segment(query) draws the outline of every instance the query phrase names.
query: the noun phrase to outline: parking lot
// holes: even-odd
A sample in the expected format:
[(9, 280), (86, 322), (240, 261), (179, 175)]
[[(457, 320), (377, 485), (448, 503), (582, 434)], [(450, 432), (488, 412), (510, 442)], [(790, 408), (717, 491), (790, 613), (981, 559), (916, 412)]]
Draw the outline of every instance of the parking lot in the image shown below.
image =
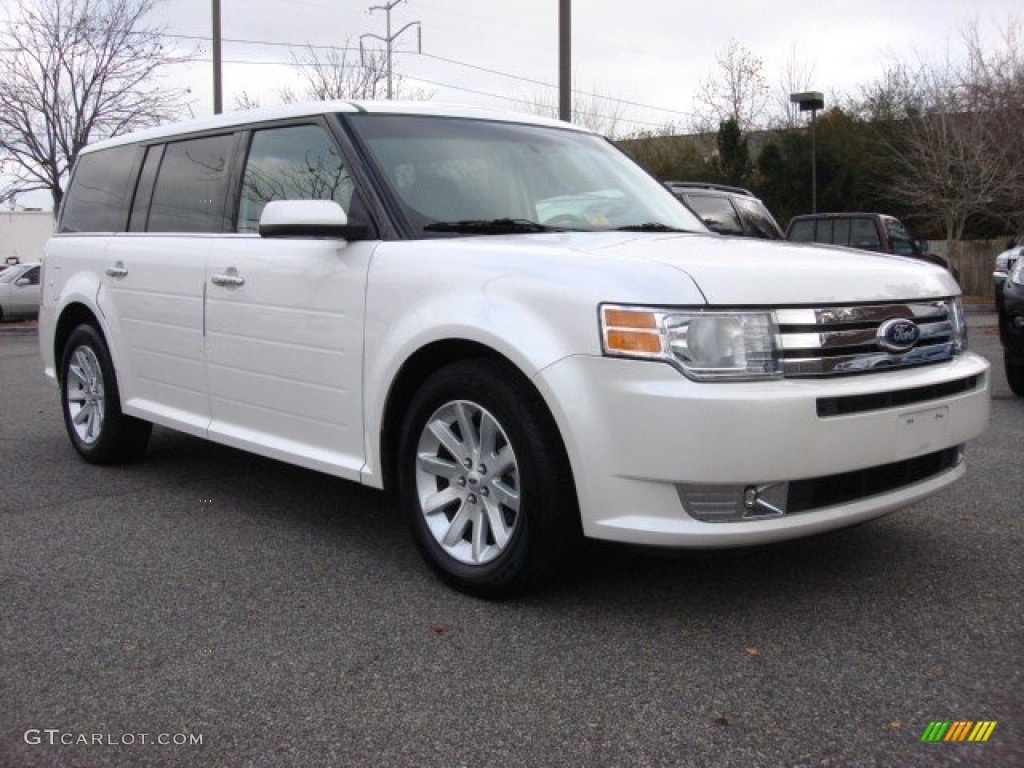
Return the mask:
[[(972, 347), (993, 361), (993, 411), (988, 432), (969, 446), (967, 477), (942, 495), (864, 526), (781, 546), (720, 553), (666, 553), (593, 545), (575, 577), (551, 591), (512, 601), (485, 602), (453, 592), (430, 575), (386, 496), (342, 481), (157, 428), (145, 459), (125, 468), (99, 468), (80, 462), (64, 434), (56, 390), (44, 379), (35, 336), (8, 328), (0, 331), (0, 751), (1, 766), (861, 766), (1024, 765), (1024, 517), (1022, 513), (1024, 402), (1006, 389), (992, 315), (973, 315)], [(931, 721), (996, 721), (986, 743), (921, 742)]]

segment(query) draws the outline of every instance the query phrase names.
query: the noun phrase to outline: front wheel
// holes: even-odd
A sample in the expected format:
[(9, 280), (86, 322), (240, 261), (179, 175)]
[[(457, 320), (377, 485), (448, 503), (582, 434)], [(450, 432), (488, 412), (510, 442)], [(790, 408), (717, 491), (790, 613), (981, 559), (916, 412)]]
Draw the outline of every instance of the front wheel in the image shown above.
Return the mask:
[(120, 405), (120, 397), (114, 368), (104, 338), (94, 326), (83, 323), (72, 332), (65, 347), (62, 359), (60, 375), (62, 408), (67, 432), (74, 447), (82, 457), (91, 463), (108, 464), (130, 461), (143, 453), (147, 446), (152, 427), (150, 423), (123, 414)]
[(399, 497), (418, 548), (438, 574), (456, 589), (479, 596), (498, 597), (520, 592), (547, 579), (567, 564), (580, 536), (575, 489), (562, 441), (540, 396), (513, 367), (499, 361), (475, 360), (451, 365), (430, 376), (413, 398), (403, 423), (399, 451)]

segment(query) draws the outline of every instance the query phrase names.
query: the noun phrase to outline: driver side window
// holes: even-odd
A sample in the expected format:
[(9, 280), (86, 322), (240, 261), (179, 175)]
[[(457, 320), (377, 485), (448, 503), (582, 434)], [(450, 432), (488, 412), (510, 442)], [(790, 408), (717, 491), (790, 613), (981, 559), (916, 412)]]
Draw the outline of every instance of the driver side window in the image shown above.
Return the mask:
[(335, 200), (349, 215), (354, 191), (354, 181), (338, 150), (323, 128), (318, 125), (300, 125), (256, 131), (253, 135), (244, 174), (236, 228), (239, 233), (254, 233), (258, 231), (259, 220), (266, 203), (276, 200)]

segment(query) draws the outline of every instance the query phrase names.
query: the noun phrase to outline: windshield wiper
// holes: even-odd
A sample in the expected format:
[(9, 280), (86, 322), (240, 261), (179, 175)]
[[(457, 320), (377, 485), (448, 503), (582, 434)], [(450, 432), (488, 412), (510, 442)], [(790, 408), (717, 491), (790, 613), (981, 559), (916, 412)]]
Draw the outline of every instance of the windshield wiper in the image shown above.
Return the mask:
[(615, 228), (615, 231), (632, 232), (685, 232), (690, 231), (673, 227), (657, 222), (647, 222), (645, 223), (621, 226)]
[(504, 234), (554, 232), (565, 231), (561, 228), (547, 226), (528, 219), (508, 218), (499, 218), (488, 220), (466, 220), (443, 222), (434, 222), (423, 227), (424, 231), (480, 234)]

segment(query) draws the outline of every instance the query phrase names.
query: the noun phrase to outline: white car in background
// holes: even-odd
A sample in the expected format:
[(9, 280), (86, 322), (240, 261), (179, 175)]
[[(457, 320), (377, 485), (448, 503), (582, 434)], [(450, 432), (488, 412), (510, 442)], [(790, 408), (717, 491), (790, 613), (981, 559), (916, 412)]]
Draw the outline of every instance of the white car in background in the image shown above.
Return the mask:
[(38, 317), (41, 291), (40, 284), (40, 263), (34, 263), (6, 265), (0, 270), (0, 321), (4, 321)]

